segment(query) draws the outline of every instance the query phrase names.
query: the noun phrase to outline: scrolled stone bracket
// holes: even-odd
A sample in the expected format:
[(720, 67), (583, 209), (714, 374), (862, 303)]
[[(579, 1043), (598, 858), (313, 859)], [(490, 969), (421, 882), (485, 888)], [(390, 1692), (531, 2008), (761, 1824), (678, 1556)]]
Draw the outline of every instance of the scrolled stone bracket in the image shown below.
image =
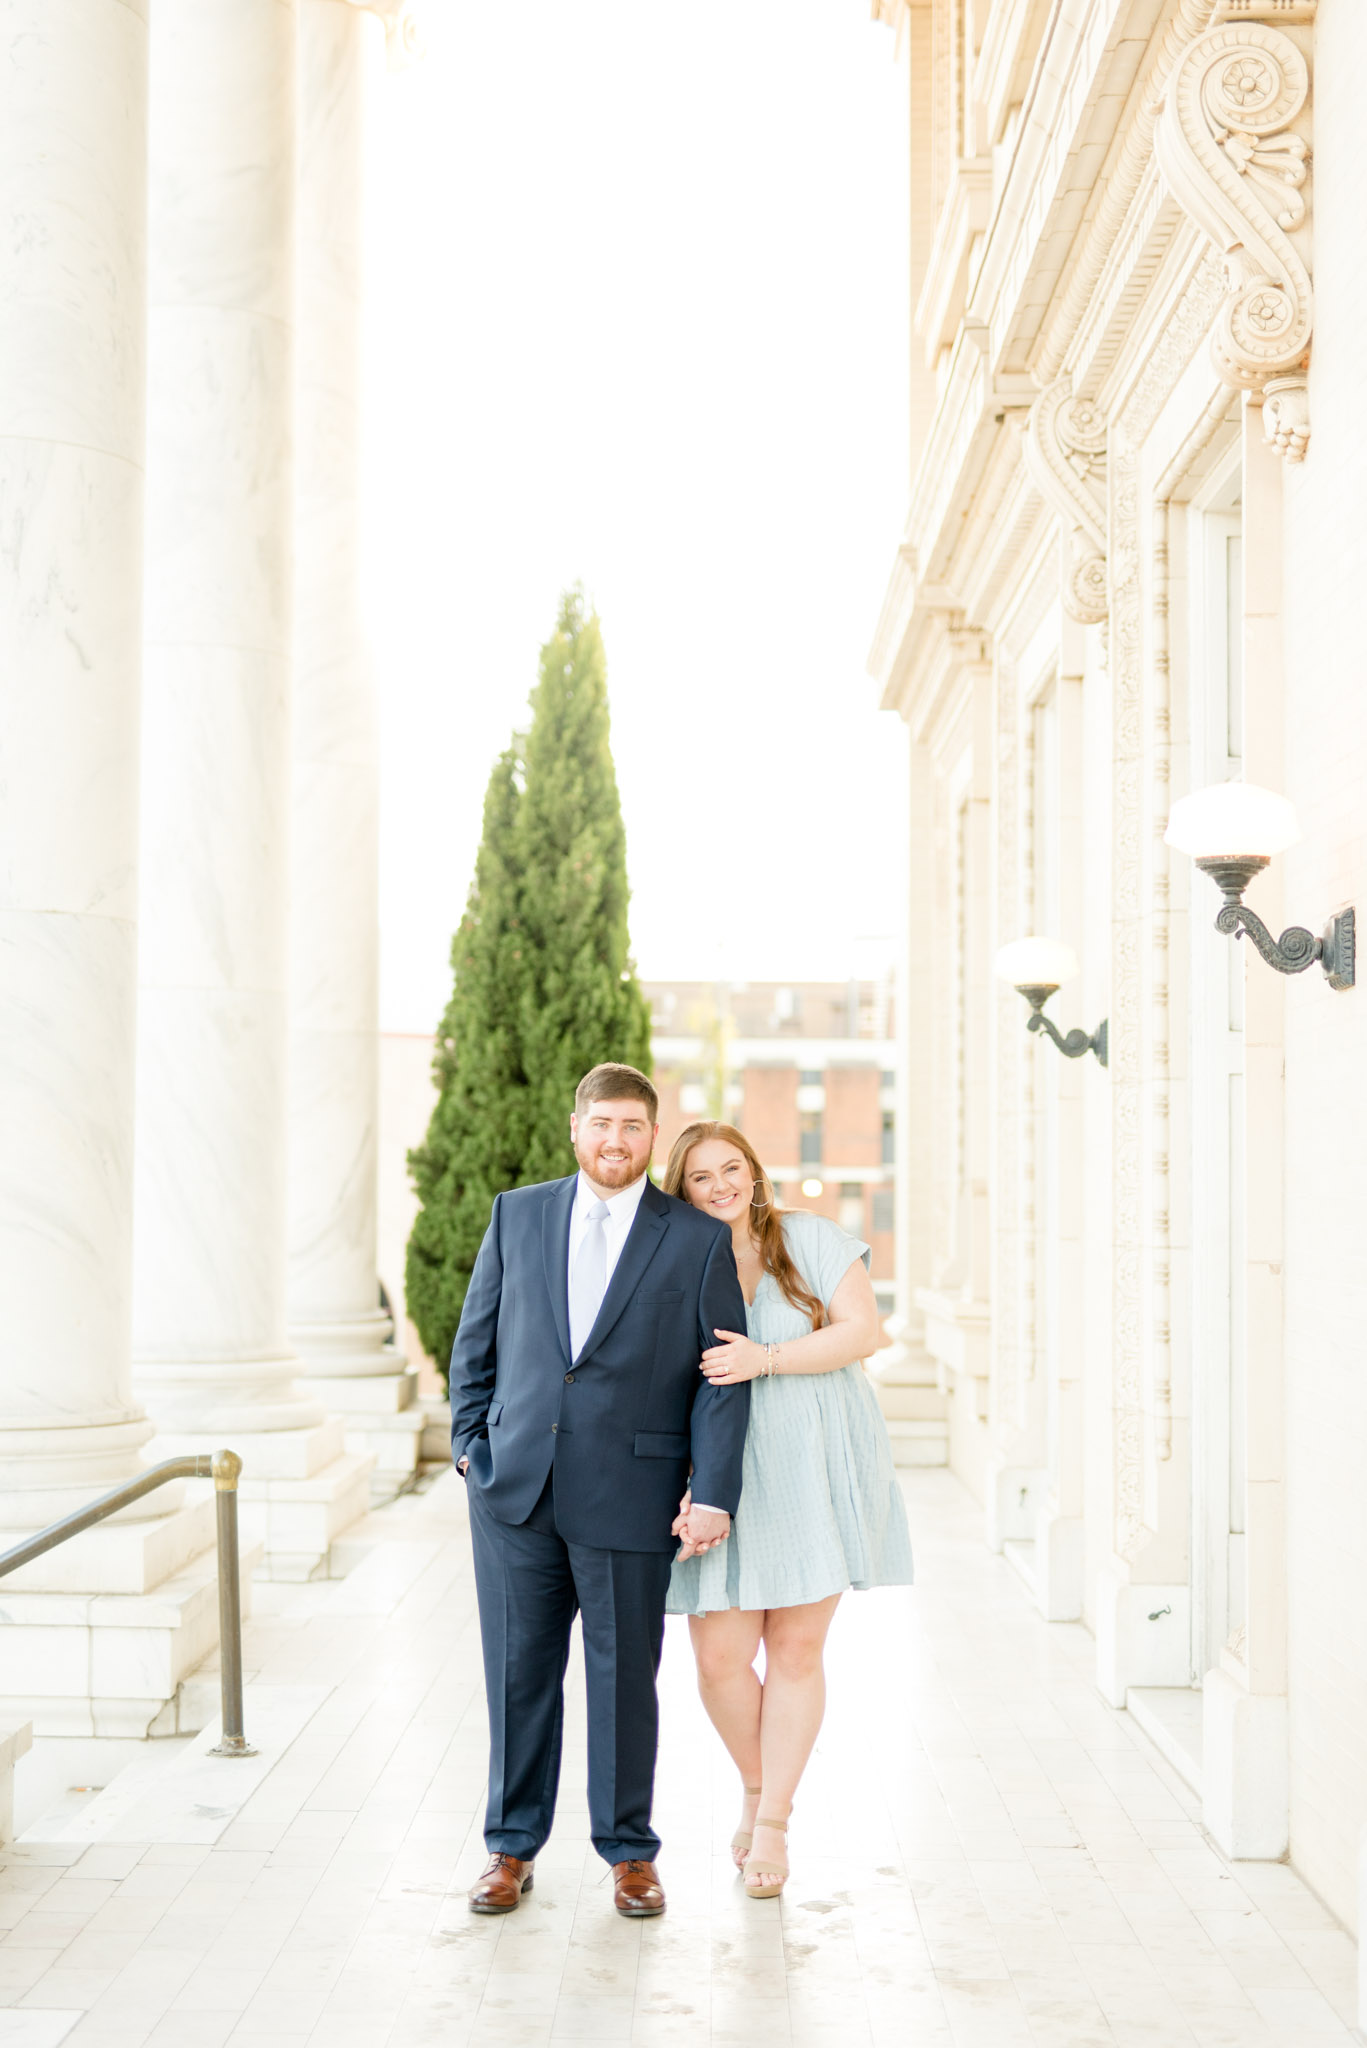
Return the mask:
[(1069, 615), (1083, 624), (1094, 624), (1106, 619), (1108, 608), (1106, 545), (1106, 472), (1107, 424), (1101, 410), (1089, 399), (1073, 397), (1070, 378), (1063, 377), (1046, 388), (1031, 409), (1024, 445), (1028, 469), (1045, 502), (1058, 517), (1070, 542), (1071, 564), (1064, 578), (1062, 601)]
[(1164, 182), (1181, 209), (1225, 256), (1229, 289), (1211, 337), (1212, 358), (1224, 383), (1262, 394), (1266, 438), (1291, 462), (1303, 459), (1309, 437), (1306, 377), (1314, 320), (1310, 239), (1310, 38), (1316, 0), (1220, 0), (1213, 24), (1192, 40), (1175, 65), (1155, 133), (1155, 153)]

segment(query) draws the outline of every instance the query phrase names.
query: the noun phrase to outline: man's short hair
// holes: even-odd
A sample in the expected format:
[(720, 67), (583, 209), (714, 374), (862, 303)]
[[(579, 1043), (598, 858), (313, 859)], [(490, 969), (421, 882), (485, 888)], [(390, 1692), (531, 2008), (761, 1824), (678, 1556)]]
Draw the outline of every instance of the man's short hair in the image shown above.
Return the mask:
[(582, 1117), (591, 1103), (611, 1100), (638, 1100), (646, 1106), (652, 1127), (658, 1120), (658, 1095), (649, 1078), (633, 1066), (606, 1061), (592, 1068), (579, 1082), (575, 1096), (575, 1115)]

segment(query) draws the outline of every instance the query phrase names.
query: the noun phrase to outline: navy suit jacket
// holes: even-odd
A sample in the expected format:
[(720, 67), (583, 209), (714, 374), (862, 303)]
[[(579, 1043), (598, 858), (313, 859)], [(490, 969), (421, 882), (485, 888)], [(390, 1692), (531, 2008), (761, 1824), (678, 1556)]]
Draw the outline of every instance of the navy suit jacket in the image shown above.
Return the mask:
[(739, 1503), (743, 1449), (749, 1414), (750, 1384), (714, 1388), (700, 1372), (700, 1353), (715, 1342), (714, 1329), (745, 1332), (745, 1308), (727, 1226), (647, 1184), (592, 1329), (577, 1362), (570, 1355), (567, 1271), (575, 1177), (507, 1191), (496, 1198), (465, 1301), (450, 1368), (453, 1460), (469, 1457), (468, 1476), (496, 1520), (515, 1525), (531, 1514), (553, 1465), (555, 1519), (564, 1540), (612, 1550), (673, 1550), (671, 1526), (690, 1478), (697, 1499), (733, 1513)]

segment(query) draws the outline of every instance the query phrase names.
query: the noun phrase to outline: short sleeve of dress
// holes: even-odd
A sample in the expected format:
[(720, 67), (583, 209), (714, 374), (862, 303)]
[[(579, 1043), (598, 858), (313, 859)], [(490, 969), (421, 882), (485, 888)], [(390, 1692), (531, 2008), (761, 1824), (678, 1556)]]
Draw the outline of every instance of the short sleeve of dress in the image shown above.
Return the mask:
[(782, 1224), (789, 1249), (809, 1285), (827, 1305), (855, 1259), (862, 1259), (866, 1269), (871, 1267), (871, 1248), (829, 1219), (801, 1211), (785, 1211)]

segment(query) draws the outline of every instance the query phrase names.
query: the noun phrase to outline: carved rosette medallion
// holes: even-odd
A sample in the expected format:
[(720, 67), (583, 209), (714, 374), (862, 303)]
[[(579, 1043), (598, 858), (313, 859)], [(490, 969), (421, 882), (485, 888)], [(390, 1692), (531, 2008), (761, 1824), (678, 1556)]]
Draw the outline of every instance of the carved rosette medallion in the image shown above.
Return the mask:
[(1309, 208), (1310, 150), (1306, 133), (1312, 81), (1307, 53), (1278, 22), (1307, 20), (1305, 0), (1269, 19), (1270, 0), (1256, 0), (1235, 18), (1221, 20), (1192, 42), (1176, 64), (1155, 134), (1155, 151), (1164, 181), (1185, 213), (1225, 255), (1229, 290), (1216, 322), (1210, 346), (1221, 379), (1237, 388), (1266, 391), (1276, 383), (1264, 426), (1270, 441), (1291, 460), (1302, 459), (1310, 432), (1303, 394), (1313, 326)]
[(1062, 601), (1069, 615), (1082, 623), (1096, 624), (1108, 615), (1106, 544), (1106, 420), (1092, 400), (1073, 397), (1070, 380), (1064, 377), (1047, 388), (1032, 407), (1024, 447), (1031, 478), (1069, 536), (1072, 561), (1064, 579)]

